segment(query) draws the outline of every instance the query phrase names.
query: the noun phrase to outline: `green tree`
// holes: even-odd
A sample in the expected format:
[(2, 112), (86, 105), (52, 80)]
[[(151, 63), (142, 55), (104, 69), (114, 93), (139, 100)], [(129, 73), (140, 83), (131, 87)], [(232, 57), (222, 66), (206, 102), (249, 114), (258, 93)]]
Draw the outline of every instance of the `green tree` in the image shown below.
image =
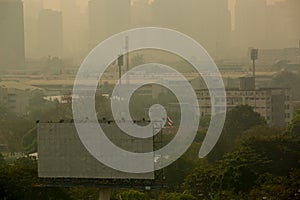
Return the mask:
[[(195, 196), (204, 199), (239, 199), (232, 197), (235, 195), (244, 199), (248, 194), (257, 199), (255, 193), (259, 193), (259, 196), (268, 195), (270, 197), (276, 195), (276, 190), (280, 191), (284, 190), (280, 199), (285, 199), (286, 195), (290, 195), (296, 192), (299, 185), (300, 153), (300, 138), (293, 135), (279, 134), (279, 130), (271, 128), (269, 129), (264, 126), (260, 126), (246, 132), (250, 133), (239, 144), (234, 151), (227, 153), (217, 162), (213, 164), (206, 163), (202, 163), (189, 174), (185, 180), (184, 185), (184, 189)], [(256, 130), (258, 133), (251, 132)], [(290, 186), (291, 190), (286, 189)]]
[(268, 173), (274, 176), (288, 176), (292, 169), (298, 169), (300, 166), (298, 161), (300, 160), (300, 142), (299, 138), (281, 134), (279, 135), (264, 137), (253, 137), (243, 142), (241, 147), (233, 152), (225, 155), (223, 159), (219, 161), (219, 167), (222, 172), (222, 185), (225, 186), (224, 190), (232, 190), (236, 192), (242, 192), (246, 193), (256, 186), (262, 174)]
[(206, 199), (203, 197), (208, 197), (220, 190), (221, 186), (221, 182), (220, 180), (221, 174), (220, 172), (214, 165), (210, 164), (206, 161), (202, 161), (202, 163), (190, 173), (189, 174), (186, 178), (183, 186), (185, 190), (196, 197), (197, 197), (201, 199)]
[(261, 117), (259, 113), (255, 112), (251, 106), (246, 105), (242, 105), (234, 108), (230, 111), (227, 113), (226, 118), (224, 129), (224, 130), (230, 134), (230, 135), (235, 136), (248, 129), (258, 125), (262, 125), (266, 124), (266, 122), (263, 117)]
[(23, 137), (22, 144), (24, 151), (28, 154), (32, 153), (37, 152), (37, 128), (35, 127), (33, 128), (26, 133)]
[(281, 134), (284, 130), (283, 128), (277, 127), (272, 127), (268, 125), (259, 125), (250, 128), (245, 131), (242, 132), (238, 138), (238, 145), (239, 145), (244, 142), (243, 141), (253, 138), (253, 137), (256, 138), (275, 136)]
[(254, 137), (244, 141), (243, 146), (250, 149), (259, 155), (262, 155), (268, 159), (272, 161), (269, 165), (265, 166), (266, 170), (270, 173), (275, 175), (279, 175), (286, 176), (292, 168), (296, 168), (300, 167), (298, 162), (300, 159), (300, 138), (294, 136), (283, 134), (279, 134), (281, 135), (277, 135), (269, 137)]
[(161, 200), (196, 200), (198, 199), (193, 196), (188, 194), (172, 193), (163, 193), (165, 194), (160, 195), (158, 199)]
[(125, 191), (119, 194), (120, 198), (123, 200), (148, 200), (150, 199), (148, 195), (139, 191), (131, 190), (127, 191)]
[(297, 110), (294, 117), (293, 118), (287, 129), (287, 133), (294, 134), (300, 136), (300, 110)]
[(38, 200), (42, 199), (49, 200), (53, 199), (62, 200), (69, 200), (70, 198), (68, 194), (66, 189), (58, 188), (49, 188), (37, 187), (38, 183), (37, 168), (37, 161), (33, 158), (22, 158), (15, 161), (12, 165), (8, 165), (0, 166), (0, 199), (15, 200), (15, 199), (30, 200)]
[(200, 165), (200, 160), (198, 157), (200, 147), (201, 143), (193, 143), (189, 149), (188, 150), (183, 156), (166, 168), (164, 170), (164, 174), (166, 178), (166, 183), (169, 191), (173, 192), (178, 191), (176, 192), (182, 191), (182, 185), (187, 175), (189, 175), (195, 167)]
[(281, 199), (300, 199), (299, 187), (300, 183), (300, 168), (293, 168), (295, 169), (291, 169), (288, 176), (275, 176), (269, 173), (263, 174), (260, 177), (258, 181), (258, 186), (254, 187), (250, 192), (248, 195), (249, 199), (252, 200), (258, 199), (264, 197), (268, 199), (274, 200)]
[(22, 117), (17, 116), (16, 114), (7, 109), (8, 108), (0, 104), (0, 135), (1, 143), (7, 144), (10, 151), (14, 152), (18, 152), (23, 150), (22, 145), (22, 139), (25, 133), (31, 129), (35, 124), (31, 121)]
[(29, 118), (34, 121), (42, 119), (47, 111), (55, 108), (55, 103), (44, 99), (44, 95), (43, 91), (36, 91), (31, 97), (29, 101)]
[[(68, 191), (68, 193), (71, 199), (74, 200), (93, 200), (99, 198), (99, 190), (95, 188), (70, 188)], [(115, 199), (118, 200), (120, 199)]]
[(264, 157), (256, 153), (252, 150), (244, 147), (240, 147), (240, 148), (230, 153), (227, 153), (217, 164), (213, 165), (205, 163), (196, 168), (185, 180), (184, 186), (186, 190), (195, 196), (201, 199), (239, 199), (237, 198), (231, 198), (235, 195), (240, 198), (241, 194), (239, 193), (247, 193), (256, 183), (256, 181), (260, 174), (266, 171), (265, 165), (269, 165), (270, 161)]
[(252, 149), (247, 147), (240, 147), (239, 149), (233, 152), (226, 154), (223, 159), (218, 162), (218, 167), (222, 175), (221, 182), (223, 190), (227, 190), (237, 192), (235, 193), (242, 192), (247, 192), (255, 185), (256, 181), (260, 174), (266, 172), (267, 168), (271, 161), (264, 156), (257, 153)]
[(44, 121), (42, 122), (49, 121), (57, 122), (60, 120), (69, 120), (73, 119), (72, 108), (72, 98), (70, 95), (66, 95), (62, 97), (62, 101), (64, 102), (58, 102), (60, 101), (56, 100), (52, 103), (51, 102), (51, 106), (47, 107), (47, 109), (42, 110), (38, 116), (40, 117), (36, 120)]
[(253, 111), (253, 108), (247, 105), (241, 105), (243, 106), (238, 106), (234, 108), (230, 111), (227, 114), (223, 130), (221, 135), (216, 145), (212, 151), (208, 156), (209, 160), (214, 162), (222, 158), (223, 155), (228, 152), (233, 151), (238, 144), (238, 140), (242, 135), (243, 132), (253, 127), (266, 124), (265, 120), (258, 113)]
[(5, 160), (3, 155), (0, 153), (0, 166), (5, 164)]

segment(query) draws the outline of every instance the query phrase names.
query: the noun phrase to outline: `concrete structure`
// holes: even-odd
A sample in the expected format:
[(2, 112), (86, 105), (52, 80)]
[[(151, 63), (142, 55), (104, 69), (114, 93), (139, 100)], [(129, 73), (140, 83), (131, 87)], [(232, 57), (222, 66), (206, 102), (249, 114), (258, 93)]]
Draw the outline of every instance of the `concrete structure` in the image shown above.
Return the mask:
[[(80, 140), (75, 127), (74, 123), (38, 123), (38, 153), (39, 157), (38, 162), (38, 176), (44, 178), (93, 178), (116, 179), (154, 179), (154, 172), (140, 174), (124, 173), (108, 167), (97, 160), (89, 153)], [(125, 150), (138, 153), (153, 152), (153, 138), (148, 139), (134, 138), (120, 131), (115, 123), (110, 121), (100, 122), (100, 124), (107, 137), (117, 146)], [(123, 155), (111, 155), (115, 159)], [(145, 159), (155, 159), (153, 158), (145, 157)], [(136, 163), (140, 165), (144, 163)]]
[(39, 53), (38, 44), (38, 22), (39, 14), (43, 9), (43, 0), (25, 0), (24, 3), (24, 17), (25, 37), (25, 55), (27, 59), (39, 58), (38, 57)]
[(0, 104), (1, 104), (5, 106), (10, 110), (15, 113), (19, 116), (24, 116), (28, 114), (29, 101), (34, 91), (40, 90), (42, 89), (28, 85), (16, 82), (0, 82)]
[(88, 16), (80, 12), (80, 8), (75, 0), (60, 0), (63, 23), (63, 52), (64, 50), (63, 57), (64, 61), (67, 61), (75, 64), (80, 65), (82, 61), (88, 53)]
[(240, 87), (238, 87), (242, 90), (255, 90), (255, 78), (252, 76), (248, 77), (241, 77), (240, 80)]
[(0, 67), (20, 67), (24, 66), (25, 60), (24, 34), (24, 30), (23, 7), (23, 2), (20, 0), (0, 0)]
[[(227, 98), (227, 107), (229, 111), (235, 107), (239, 105), (249, 105), (264, 118), (269, 125), (276, 126), (285, 126), (292, 120), (293, 116), (293, 109), (290, 89), (284, 88), (255, 88), (255, 80), (253, 76), (248, 76), (246, 77), (239, 78), (239, 88), (228, 89), (226, 90)], [(197, 77), (189, 80), (197, 95), (201, 113), (201, 116), (207, 116), (211, 115), (211, 98), (209, 92), (206, 88), (205, 84), (201, 78)], [(167, 94), (168, 89), (154, 85), (147, 85), (140, 88), (136, 93), (138, 95), (143, 96), (146, 98), (150, 98), (157, 99), (161, 93)], [(169, 84), (175, 85), (180, 88), (181, 84), (179, 78), (170, 74), (162, 74), (162, 80), (167, 77), (165, 81)], [(217, 96), (213, 98), (216, 103), (222, 99)], [(169, 98), (170, 108), (174, 105), (176, 105), (176, 102), (170, 102)], [(134, 83), (134, 80), (137, 81), (136, 79), (132, 78), (130, 83)], [(140, 80), (141, 83), (144, 80)]]
[(38, 21), (39, 47), (39, 56), (42, 57), (57, 57), (61, 58), (62, 57), (63, 49), (63, 33), (62, 18), (62, 14), (61, 12), (45, 9), (40, 12)]
[[(274, 126), (285, 126), (292, 120), (293, 116), (293, 109), (291, 100), (290, 95), (290, 90), (281, 88), (261, 88), (256, 90), (252, 89), (251, 90), (233, 89), (227, 89), (227, 107), (228, 111), (239, 105), (248, 105), (252, 107), (256, 113), (257, 112), (266, 120), (267, 124)], [(201, 116), (209, 116), (211, 113), (211, 102), (210, 96), (208, 90), (202, 89), (204, 90), (195, 90), (199, 101)], [(214, 97), (214, 101), (218, 101), (219, 97)]]

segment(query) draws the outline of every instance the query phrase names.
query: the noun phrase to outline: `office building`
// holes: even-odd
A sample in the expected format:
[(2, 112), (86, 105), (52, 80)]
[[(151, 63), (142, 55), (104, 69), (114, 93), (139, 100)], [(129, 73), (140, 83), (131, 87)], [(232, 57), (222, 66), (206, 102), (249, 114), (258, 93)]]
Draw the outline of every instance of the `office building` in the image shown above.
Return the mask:
[(56, 57), (60, 58), (62, 57), (63, 49), (63, 33), (62, 16), (62, 12), (46, 9), (45, 9), (40, 12), (38, 21), (39, 49), (39, 53), (41, 58), (44, 57)]
[(38, 91), (42, 91), (39, 88), (28, 85), (22, 83), (6, 81), (4, 82), (0, 82), (0, 104), (3, 105), (11, 111), (15, 113), (16, 115), (20, 116), (24, 116), (28, 115), (29, 109), (29, 102), (34, 92)]
[[(292, 104), (291, 99), (290, 89), (284, 88), (267, 88), (253, 89), (253, 84), (245, 84), (244, 79), (241, 84), (242, 88), (234, 89), (227, 89), (226, 92), (227, 110), (230, 111), (235, 107), (241, 105), (248, 105), (252, 107), (254, 111), (260, 114), (266, 121), (268, 125), (275, 126), (286, 126), (292, 120), (293, 116), (293, 108)], [(204, 89), (199, 89), (195, 91), (197, 95), (201, 113), (201, 116), (207, 116), (211, 115), (211, 99), (208, 90)], [(218, 97), (214, 97), (213, 101), (218, 102), (223, 98)]]
[(38, 20), (40, 12), (43, 10), (43, 0), (24, 0), (24, 14), (25, 44), (25, 57), (29, 59), (33, 59), (38, 58), (39, 53), (38, 44)]
[(20, 0), (0, 0), (0, 67), (20, 67), (24, 66), (25, 60), (24, 34), (24, 27), (23, 6), (23, 2)]

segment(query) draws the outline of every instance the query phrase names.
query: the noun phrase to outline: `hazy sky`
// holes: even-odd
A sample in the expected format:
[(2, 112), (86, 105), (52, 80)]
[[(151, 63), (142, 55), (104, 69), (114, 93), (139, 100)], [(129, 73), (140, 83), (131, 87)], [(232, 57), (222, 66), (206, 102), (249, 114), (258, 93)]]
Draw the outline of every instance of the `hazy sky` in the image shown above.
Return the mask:
[[(237, 30), (231, 34), (229, 30), (229, 14), (224, 11), (226, 17), (224, 23), (218, 24), (219, 18), (213, 18), (211, 23), (204, 20), (190, 20), (194, 23), (197, 23), (197, 27), (208, 27), (209, 30), (193, 29), (193, 24), (187, 25), (184, 22), (189, 20), (194, 15), (178, 16), (175, 17), (178, 22), (167, 16), (176, 16), (171, 14), (161, 12), (158, 17), (152, 15), (151, 10), (144, 7), (140, 13), (138, 10), (133, 10), (134, 16), (128, 19), (131, 26), (127, 27), (134, 27), (144, 25), (154, 24), (160, 26), (164, 26), (185, 32), (196, 38), (212, 52), (221, 55), (220, 51), (216, 53), (217, 49), (225, 49), (222, 47), (233, 46), (241, 48), (248, 48), (249, 44), (259, 46), (263, 48), (281, 48), (293, 46), (298, 42), (297, 35), (299, 31), (297, 20), (298, 15), (294, 14), (291, 18), (288, 23), (279, 16), (284, 11), (278, 11), (278, 15), (274, 16), (269, 15), (264, 17), (264, 8), (258, 10), (259, 16), (264, 19), (260, 20), (257, 26), (252, 18), (252, 13), (249, 12), (242, 17), (244, 21), (249, 17), (249, 23), (253, 23)], [(86, 46), (87, 50), (92, 40), (98, 40), (96, 36), (92, 38), (91, 34), (100, 35), (104, 32), (109, 32), (114, 28), (113, 34), (122, 29), (108, 27), (97, 30), (89, 29), (88, 18), (87, 12), (89, 0), (43, 0), (45, 9), (61, 10), (60, 5), (62, 1), (67, 1), (74, 2), (79, 6), (81, 11), (84, 15), (78, 15), (78, 19), (74, 16), (70, 18), (66, 17), (64, 29), (64, 52), (67, 52), (69, 57), (79, 54), (84, 51), (82, 46)], [(269, 5), (279, 1), (288, 1), (286, 0), (221, 0), (229, 3), (228, 8), (232, 15), (232, 30), (235, 30), (235, 20), (241, 21), (235, 18), (235, 9), (236, 2), (246, 2), (251, 3), (257, 1), (262, 3), (267, 2)], [(252, 37), (248, 36), (244, 43), (238, 40), (243, 38), (245, 34), (250, 32), (247, 28), (248, 26), (261, 31)], [(165, 0), (127, 0), (133, 3), (140, 1), (151, 3), (157, 1), (157, 2)], [(176, 0), (186, 4), (188, 6), (183, 9), (189, 9), (189, 5), (186, 0)], [(167, 18), (163, 23), (159, 21), (160, 18)], [(163, 8), (167, 9), (169, 5), (162, 4)], [(282, 34), (286, 34), (287, 38), (282, 38)], [(115, 20), (112, 15), (108, 20)], [(266, 24), (264, 20), (269, 20), (270, 23)], [(297, 12), (297, 9), (293, 10), (291, 8), (291, 12)], [(32, 36), (33, 42), (36, 36)], [(145, 11), (146, 20), (143, 16)], [(121, 2), (126, 0), (117, 0)], [(218, 3), (219, 0), (213, 0)], [(70, 34), (75, 32), (79, 34)], [(203, 0), (195, 0), (201, 2)], [(72, 25), (77, 24), (76, 27)], [(204, 15), (208, 15), (209, 12)], [(148, 19), (152, 17), (154, 19)], [(289, 12), (285, 10), (284, 12)]]
[[(60, 0), (44, 0), (45, 4), (45, 8), (53, 9), (57, 10), (61, 9), (60, 8), (59, 4)], [(87, 7), (88, 1), (89, 0), (75, 0), (82, 9), (83, 10)], [(236, 0), (229, 0), (230, 5), (231, 9), (232, 10), (234, 6)], [(271, 4), (278, 1), (285, 1), (283, 0), (265, 0), (269, 3), (267, 4)], [(134, 1), (138, 1), (136, 0), (131, 0)], [(150, 0), (152, 1), (154, 0)]]
[[(62, 0), (44, 0), (44, 7), (47, 9), (60, 10), (60, 1)], [(86, 10), (88, 3), (89, 0), (73, 0), (76, 1), (77, 5), (79, 5), (81, 9), (81, 11), (82, 11)]]
[[(47, 10), (48, 9), (60, 10), (60, 1), (62, 0), (44, 0), (44, 6)], [(236, 29), (235, 28), (235, 20), (234, 16), (235, 16), (234, 10), (235, 2), (238, 0), (228, 0), (229, 2), (229, 10), (230, 10), (233, 17), (232, 18), (232, 30)], [(88, 2), (90, 0), (75, 0), (78, 6), (80, 6), (81, 12), (85, 12), (87, 10)], [(286, 1), (284, 0), (266, 0), (268, 4), (272, 4), (279, 1)], [(133, 2), (139, 0), (130, 0)], [(151, 2), (156, 0), (149, 0)]]

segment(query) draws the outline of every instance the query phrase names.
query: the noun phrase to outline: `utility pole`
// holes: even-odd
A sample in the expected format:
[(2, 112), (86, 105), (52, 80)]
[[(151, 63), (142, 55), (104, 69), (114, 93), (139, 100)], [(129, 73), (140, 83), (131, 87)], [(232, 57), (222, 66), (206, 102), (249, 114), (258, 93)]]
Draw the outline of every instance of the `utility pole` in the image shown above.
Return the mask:
[(122, 76), (122, 67), (124, 64), (124, 56), (123, 55), (119, 55), (118, 59), (118, 63), (119, 71), (118, 69), (119, 73), (119, 82), (121, 86), (122, 84), (121, 78)]
[(256, 111), (256, 64), (255, 62), (258, 58), (258, 49), (252, 49), (251, 52), (251, 59), (253, 63), (253, 77), (254, 81), (253, 79), (254, 83), (254, 111)]
[[(299, 45), (298, 43), (299, 52), (299, 56), (298, 54), (299, 60), (299, 66), (300, 64), (300, 38), (299, 40)], [(298, 73), (300, 74), (300, 70)]]
[[(125, 41), (126, 58), (126, 72), (130, 71), (129, 70), (129, 36), (126, 36)], [(129, 78), (127, 74), (126, 78), (127, 86), (129, 83)]]
[(254, 85), (255, 87), (255, 83), (256, 79), (255, 81), (256, 75), (256, 63), (255, 62), (258, 58), (258, 49), (252, 49), (251, 52), (251, 59), (253, 63), (253, 71)]

